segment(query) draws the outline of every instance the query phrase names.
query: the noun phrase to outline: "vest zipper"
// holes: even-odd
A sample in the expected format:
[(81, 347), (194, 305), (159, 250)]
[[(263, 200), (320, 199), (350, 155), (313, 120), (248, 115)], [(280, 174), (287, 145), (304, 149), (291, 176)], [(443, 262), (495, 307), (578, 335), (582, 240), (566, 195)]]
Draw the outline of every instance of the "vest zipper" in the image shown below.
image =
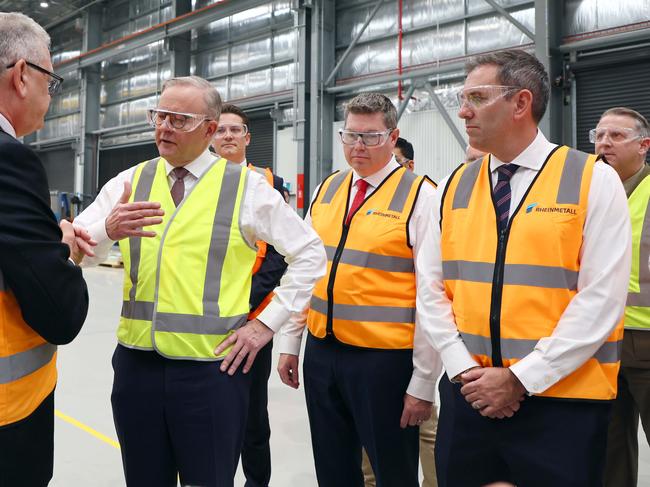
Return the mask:
[(492, 350), (492, 365), (495, 367), (503, 367), (500, 338), (500, 321), (502, 298), (502, 290), (505, 262), (505, 254), (510, 226), (509, 221), (506, 228), (499, 230), (498, 237), (497, 251), (494, 270), (491, 299), (490, 312), (490, 334)]
[(349, 230), (349, 224), (344, 224), (340, 240), (332, 260), (332, 265), (328, 282), (327, 289), (328, 305), (327, 312), (326, 335), (329, 336), (333, 336), (333, 291), (337, 268), (343, 251), (344, 250)]

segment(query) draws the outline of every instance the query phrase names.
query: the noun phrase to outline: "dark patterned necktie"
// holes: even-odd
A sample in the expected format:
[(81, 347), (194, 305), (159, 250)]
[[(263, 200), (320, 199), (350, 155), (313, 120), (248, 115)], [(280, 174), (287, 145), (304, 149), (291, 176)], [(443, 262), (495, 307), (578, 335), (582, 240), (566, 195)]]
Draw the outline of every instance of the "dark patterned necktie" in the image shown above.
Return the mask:
[(175, 205), (177, 208), (183, 198), (185, 190), (184, 179), (187, 175), (189, 171), (183, 167), (174, 168), (172, 172), (174, 173), (175, 180), (172, 186), (171, 191), (171, 195)]
[(497, 168), (498, 176), (498, 180), (496, 185), (494, 188), (494, 199), (496, 207), (499, 230), (505, 228), (507, 224), (509, 216), (511, 200), (511, 191), (510, 180), (519, 167), (517, 164), (505, 164)]

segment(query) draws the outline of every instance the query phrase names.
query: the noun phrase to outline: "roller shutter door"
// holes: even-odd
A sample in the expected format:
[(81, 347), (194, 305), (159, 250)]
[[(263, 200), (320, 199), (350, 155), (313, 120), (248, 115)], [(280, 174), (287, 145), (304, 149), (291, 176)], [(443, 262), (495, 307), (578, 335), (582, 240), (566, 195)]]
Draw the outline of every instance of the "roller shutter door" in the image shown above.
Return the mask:
[(273, 146), (274, 142), (273, 133), (273, 121), (266, 111), (263, 116), (251, 116), (250, 121), (251, 142), (247, 149), (247, 160), (256, 166), (261, 167), (268, 167), (273, 168)]

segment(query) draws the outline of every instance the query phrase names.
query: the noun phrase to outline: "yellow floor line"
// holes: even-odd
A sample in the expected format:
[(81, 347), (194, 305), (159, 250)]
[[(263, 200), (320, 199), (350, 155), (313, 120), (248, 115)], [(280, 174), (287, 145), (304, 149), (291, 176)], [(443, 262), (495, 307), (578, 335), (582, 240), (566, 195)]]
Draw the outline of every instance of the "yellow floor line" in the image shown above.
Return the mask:
[(58, 410), (55, 410), (55, 415), (61, 419), (78, 428), (88, 433), (98, 439), (118, 449), (120, 448), (119, 443), (103, 434), (67, 415)]

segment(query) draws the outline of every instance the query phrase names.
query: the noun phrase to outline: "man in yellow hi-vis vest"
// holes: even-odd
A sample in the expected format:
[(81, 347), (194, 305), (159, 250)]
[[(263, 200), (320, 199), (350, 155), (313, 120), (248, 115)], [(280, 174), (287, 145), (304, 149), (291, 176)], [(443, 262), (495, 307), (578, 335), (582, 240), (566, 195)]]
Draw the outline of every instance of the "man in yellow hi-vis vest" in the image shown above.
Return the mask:
[[(113, 242), (118, 239), (125, 266), (123, 302), (113, 366), (115, 371), (112, 403), (127, 485), (175, 486), (179, 475), (182, 484), (210, 487), (232, 486), (243, 440), (249, 400), (250, 370), (256, 355), (291, 314), (305, 307), (315, 280), (325, 272), (325, 254), (318, 236), (305, 224), (260, 174), (212, 155), (208, 148), (216, 132), (221, 108), (221, 97), (211, 84), (198, 76), (167, 79), (163, 86), (158, 106), (147, 111), (160, 157), (139, 164), (117, 175), (103, 187), (95, 202), (76, 219), (98, 240), (97, 257), (105, 255)], [(249, 321), (251, 284), (258, 240), (269, 242), (290, 262), (283, 285), (277, 288), (273, 299), (258, 317)]]
[(549, 142), (537, 127), (546, 110), (550, 82), (544, 67), (535, 57), (522, 50), (510, 50), (478, 56), (468, 62), (466, 82), (457, 95), (470, 146), (487, 153), (483, 158), (460, 166), (439, 186), (434, 221), (424, 243), (428, 251), (421, 262), (434, 273), (433, 285), (422, 292), (425, 333), (440, 353), (447, 374), (440, 381), (441, 406), (436, 444), (436, 465), (440, 487), (483, 485), (502, 480), (521, 486), (602, 486), (609, 412), (615, 392), (622, 340), (622, 321), (630, 264), (630, 227), (623, 188), (614, 170), (595, 156)]
[(645, 162), (650, 145), (650, 126), (646, 118), (637, 111), (623, 107), (615, 107), (604, 112), (596, 128), (590, 131), (590, 141), (595, 144), (596, 153), (603, 155), (619, 175), (627, 195), (632, 227), (632, 270), (630, 278), (624, 324), (625, 328), (620, 370), (618, 377), (618, 394), (613, 406), (609, 428), (605, 474), (605, 487), (637, 486), (638, 476), (638, 426), (640, 417), (648, 439), (650, 431), (650, 236), (650, 167)]
[(421, 239), (431, 220), (433, 185), (400, 165), (393, 157), (392, 150), (398, 137), (396, 109), (386, 95), (363, 92), (346, 105), (344, 127), (340, 132), (344, 153), (350, 168), (327, 177), (316, 192), (307, 219), (324, 241), (329, 263), (327, 276), (317, 283), (307, 316), (292, 321), (283, 329), (280, 344), (281, 357), (278, 369), (284, 383), (295, 388), (299, 386), (298, 361), (302, 332), (306, 323), (308, 331), (303, 371), (317, 478), (321, 487), (362, 487), (361, 446), (366, 450), (379, 486), (418, 487), (418, 427), (431, 416), (435, 383), (441, 369), (438, 356), (420, 333), (421, 318), (418, 312), (420, 286), (427, 286), (426, 279), (418, 272), (418, 258), (428, 250), (421, 246)]
[[(241, 457), (243, 472), (246, 478), (246, 487), (268, 487), (271, 475), (270, 426), (268, 412), (268, 381), (271, 369), (273, 340), (259, 351), (251, 371), (251, 387), (248, 416)], [(251, 141), (250, 121), (246, 113), (240, 108), (232, 104), (224, 104), (219, 119), (219, 124), (212, 146), (217, 153), (231, 162), (256, 171), (263, 175), (269, 184), (284, 197), (283, 190), (283, 179), (275, 174), (268, 168), (255, 167), (247, 159), (247, 148)], [(253, 272), (250, 301), (251, 311), (249, 318), (253, 319), (264, 310), (273, 297), (273, 291), (278, 285), (287, 267), (284, 257), (264, 241), (258, 241), (256, 261)]]

